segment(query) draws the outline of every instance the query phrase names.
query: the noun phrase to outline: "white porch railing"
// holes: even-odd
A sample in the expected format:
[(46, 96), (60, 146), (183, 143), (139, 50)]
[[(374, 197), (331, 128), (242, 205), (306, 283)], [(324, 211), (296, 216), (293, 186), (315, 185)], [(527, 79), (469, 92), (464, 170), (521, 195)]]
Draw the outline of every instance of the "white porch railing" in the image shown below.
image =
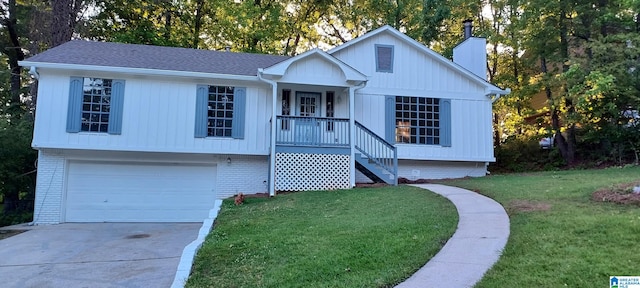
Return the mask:
[(349, 147), (350, 143), (350, 138), (349, 119), (340, 118), (322, 117), (281, 116), (277, 116), (276, 145), (304, 146), (325, 147)]

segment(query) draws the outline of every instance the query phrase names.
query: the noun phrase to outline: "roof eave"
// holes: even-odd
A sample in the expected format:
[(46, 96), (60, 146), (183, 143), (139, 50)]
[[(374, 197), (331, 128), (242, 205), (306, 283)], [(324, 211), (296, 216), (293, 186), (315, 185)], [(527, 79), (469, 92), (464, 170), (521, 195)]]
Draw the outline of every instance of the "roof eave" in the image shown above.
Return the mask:
[(168, 76), (191, 78), (211, 78), (229, 80), (254, 81), (259, 82), (257, 75), (244, 75), (222, 74), (202, 72), (154, 69), (142, 68), (120, 67), (104, 66), (60, 63), (41, 62), (25, 61), (19, 61), (18, 64), (22, 66), (66, 70), (94, 71), (99, 72), (109, 72), (134, 75)]

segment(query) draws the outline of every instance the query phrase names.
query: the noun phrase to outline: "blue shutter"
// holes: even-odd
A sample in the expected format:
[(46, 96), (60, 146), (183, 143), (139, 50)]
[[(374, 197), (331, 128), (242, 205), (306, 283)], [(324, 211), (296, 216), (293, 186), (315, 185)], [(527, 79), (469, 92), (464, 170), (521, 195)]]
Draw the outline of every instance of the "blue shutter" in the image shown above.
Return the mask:
[(203, 138), (207, 137), (208, 115), (208, 93), (209, 87), (206, 85), (198, 85), (197, 88), (196, 102), (195, 121), (195, 132), (194, 134), (195, 138)]
[(396, 105), (395, 96), (385, 96), (385, 140), (393, 145), (395, 143), (396, 129)]
[(451, 99), (440, 99), (440, 145), (444, 147), (451, 147)]
[(122, 131), (123, 108), (124, 100), (124, 96), (125, 80), (112, 80), (112, 89), (110, 101), (110, 111), (108, 129), (108, 134), (120, 135)]
[(242, 87), (235, 87), (234, 90), (233, 108), (232, 131), (232, 137), (238, 139), (243, 139), (244, 137), (245, 120), (246, 100), (246, 88)]
[(67, 120), (67, 124), (66, 131), (70, 133), (75, 133), (80, 132), (81, 128), (82, 112), (82, 105), (84, 77), (70, 77), (70, 85), (68, 103)]

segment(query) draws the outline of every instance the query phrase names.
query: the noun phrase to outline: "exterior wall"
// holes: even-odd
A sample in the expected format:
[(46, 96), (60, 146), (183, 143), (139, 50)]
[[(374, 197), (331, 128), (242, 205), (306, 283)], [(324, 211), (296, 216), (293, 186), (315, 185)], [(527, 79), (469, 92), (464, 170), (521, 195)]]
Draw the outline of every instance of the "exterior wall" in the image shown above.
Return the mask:
[(487, 65), (486, 42), (485, 38), (469, 37), (453, 49), (453, 61), (481, 78), (487, 80)]
[(374, 183), (372, 180), (358, 170), (356, 170), (355, 177), (355, 182), (358, 183)]
[(328, 62), (319, 56), (316, 55), (311, 57), (299, 60), (291, 65), (281, 79), (277, 80), (280, 82), (287, 83), (308, 84), (332, 86), (341, 86), (345, 84), (345, 75), (339, 67)]
[(61, 209), (64, 197), (64, 180), (66, 173), (65, 168), (65, 160), (61, 150), (40, 150), (38, 153), (38, 161), (36, 185), (36, 193), (35, 197), (33, 222), (37, 224), (55, 224), (60, 223), (62, 216)]
[[(486, 101), (459, 99), (452, 99), (451, 104), (451, 147), (445, 147), (437, 145), (396, 144), (399, 159), (434, 160), (495, 162), (493, 152), (491, 109), (491, 101)], [(355, 101), (355, 119), (380, 136), (384, 138), (385, 132), (385, 118), (380, 116), (385, 114), (385, 95), (381, 95), (357, 93)], [(406, 96), (419, 96), (440, 98), (438, 94), (425, 94), (419, 95), (399, 95)]]
[[(461, 73), (441, 63), (405, 41), (383, 32), (375, 37), (370, 38), (332, 54), (335, 57), (368, 76), (369, 80), (366, 87), (359, 92), (369, 94), (395, 95), (437, 94), (441, 97), (448, 98), (484, 100), (484, 88)], [(393, 73), (376, 72), (375, 51), (375, 44), (394, 45), (394, 58)]]
[[(453, 178), (476, 177), (481, 177), (487, 175), (487, 170), (484, 162), (461, 162), (439, 161), (427, 161), (405, 160), (399, 160), (399, 164), (398, 171), (399, 177), (411, 180), (424, 179), (444, 179)], [(374, 182), (359, 171), (356, 171), (356, 183), (372, 183)]]
[(296, 96), (296, 92), (308, 92), (321, 93), (320, 106), (320, 115), (317, 117), (325, 117), (326, 113), (326, 92), (330, 91), (334, 93), (335, 100), (334, 107), (335, 118), (349, 118), (349, 106), (348, 92), (345, 92), (345, 87), (326, 86), (302, 85), (278, 84), (278, 96), (277, 111), (278, 115), (282, 115), (282, 90), (291, 90), (290, 103), (290, 116), (296, 116), (299, 114)]
[[(269, 87), (254, 83), (245, 83), (213, 80), (209, 79), (172, 79), (156, 77), (129, 76), (113, 74), (91, 73), (73, 73), (73, 76), (98, 77), (126, 80), (125, 88), (122, 135), (111, 135), (104, 133), (92, 133), (86, 132), (66, 133), (66, 120), (69, 92), (69, 73), (55, 72), (48, 70), (42, 70), (39, 82), (39, 89), (33, 146), (37, 148), (58, 148), (157, 152), (210, 153), (267, 155), (269, 144), (269, 127), (271, 100)], [(219, 138), (211, 137), (194, 139), (196, 84), (225, 85), (247, 87), (244, 139)]]
[[(147, 163), (152, 162), (164, 163), (199, 164), (217, 165), (216, 188), (216, 199), (222, 199), (230, 197), (240, 192), (244, 194), (267, 193), (268, 165), (267, 156), (236, 155), (230, 154), (206, 154), (150, 153), (109, 151), (41, 149), (39, 153), (34, 220), (35, 224), (56, 224), (64, 220), (65, 202), (67, 167), (69, 160), (125, 162), (129, 163), (138, 161)], [(230, 164), (227, 159), (231, 159)]]
[(222, 199), (230, 197), (239, 193), (247, 194), (268, 193), (268, 162), (266, 156), (230, 155), (231, 163), (227, 163), (226, 157), (222, 156), (218, 161), (218, 171), (216, 187), (217, 193), (216, 199)]
[(404, 160), (399, 160), (398, 171), (399, 176), (410, 180), (425, 179), (442, 179), (453, 178), (476, 177), (481, 177), (486, 175), (487, 170), (484, 162), (461, 162), (439, 161), (426, 161)]

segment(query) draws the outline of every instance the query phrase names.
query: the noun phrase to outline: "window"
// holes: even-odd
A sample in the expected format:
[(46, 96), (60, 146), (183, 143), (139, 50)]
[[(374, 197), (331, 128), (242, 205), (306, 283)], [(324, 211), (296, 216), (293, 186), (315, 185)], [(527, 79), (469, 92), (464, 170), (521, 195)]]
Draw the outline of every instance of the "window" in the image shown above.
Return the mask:
[(70, 86), (69, 102), (67, 118), (67, 132), (74, 133), (81, 132), (93, 132), (115, 134), (121, 134), (124, 85), (124, 80), (117, 80), (100, 78), (82, 77), (71, 77)]
[(90, 78), (84, 78), (83, 84), (82, 121), (81, 131), (102, 132), (107, 132), (110, 110), (110, 105), (112, 89), (112, 79)]
[(376, 68), (376, 72), (384, 72), (391, 73), (393, 72), (394, 52), (394, 46), (390, 45), (384, 45), (376, 44), (375, 46)]
[(207, 132), (207, 136), (224, 137), (231, 137), (233, 116), (234, 92), (234, 87), (224, 86), (209, 86), (208, 95), (208, 113)]
[(387, 128), (386, 135), (387, 141), (399, 143), (450, 146), (450, 99), (419, 97), (397, 96), (387, 96), (386, 111), (385, 115)]
[(197, 89), (196, 108), (196, 117), (195, 136), (199, 138), (210, 137), (244, 138), (244, 113), (246, 88), (241, 87), (221, 86), (198, 85)]
[[(335, 117), (334, 112), (334, 101), (335, 95), (334, 97), (334, 93), (335, 92), (329, 91), (327, 92), (326, 93), (326, 117), (331, 118)], [(334, 131), (334, 122), (330, 120), (328, 121), (327, 122), (327, 131)]]
[(440, 145), (440, 123), (439, 98), (430, 98), (408, 97), (396, 96), (396, 143), (429, 144)]
[[(291, 90), (282, 90), (282, 115), (285, 116), (289, 116), (291, 111), (290, 110), (290, 100)], [(285, 130), (289, 130), (289, 120), (285, 119), (282, 122), (282, 129)]]

